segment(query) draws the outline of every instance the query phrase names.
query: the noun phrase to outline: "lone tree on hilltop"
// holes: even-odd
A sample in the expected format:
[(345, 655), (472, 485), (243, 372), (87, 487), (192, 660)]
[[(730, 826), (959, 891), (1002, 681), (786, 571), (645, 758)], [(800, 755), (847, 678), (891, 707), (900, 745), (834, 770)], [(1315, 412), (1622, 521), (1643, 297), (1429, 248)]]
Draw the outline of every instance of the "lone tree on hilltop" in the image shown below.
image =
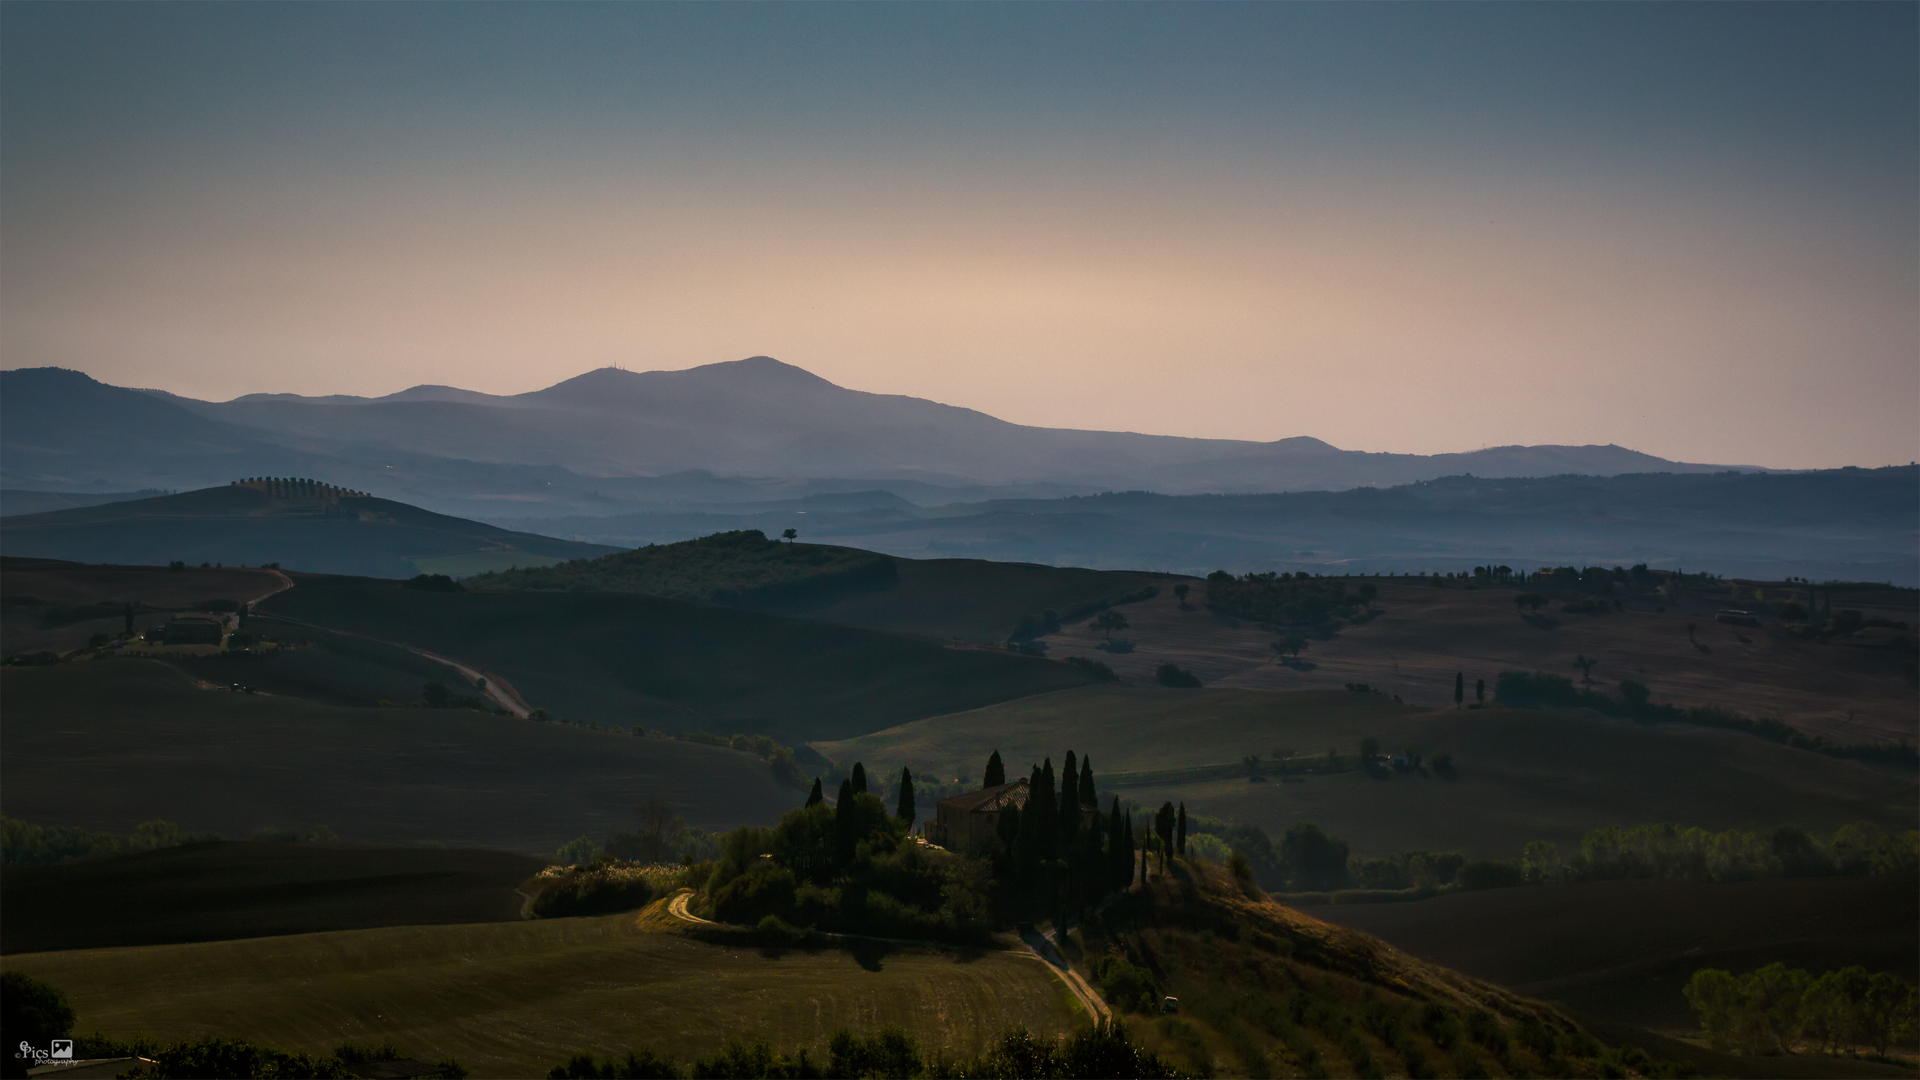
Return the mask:
[(429, 681), (423, 686), (422, 699), (429, 708), (444, 708), (448, 706), (451, 700), (451, 693), (444, 683), (436, 681)]
[(1176, 838), (1176, 847), (1178, 855), (1184, 858), (1186, 853), (1187, 816), (1183, 800), (1179, 805), (1177, 811)]
[(1291, 632), (1278, 639), (1273, 643), (1272, 648), (1278, 655), (1284, 656), (1290, 653), (1297, 663), (1299, 652), (1310, 647), (1310, 642), (1303, 634), (1296, 632)]
[(1484, 679), (1482, 678), (1476, 680), (1475, 688), (1476, 702), (1483, 704), (1485, 700), (1486, 686)]
[(1370, 610), (1378, 594), (1378, 587), (1370, 583), (1363, 583), (1358, 587), (1357, 592), (1366, 607)]
[(821, 779), (817, 776), (813, 781), (812, 787), (805, 805), (808, 809), (825, 801)]
[(1591, 670), (1598, 663), (1595, 658), (1580, 653), (1573, 659), (1573, 665), (1583, 671), (1583, 681), (1591, 683)]
[(1000, 753), (995, 749), (991, 754), (986, 765), (983, 783), (983, 788), (999, 786), (1006, 783), (1005, 769)]
[(781, 535), (790, 545), (797, 537), (797, 530), (793, 528), (786, 528)]
[(1172, 587), (1181, 608), (1186, 611), (1190, 606), (1187, 601), (1191, 588), (1188, 583), (1179, 583)]
[(862, 763), (856, 762), (853, 766), (849, 780), (854, 794), (864, 794), (868, 791), (867, 775)]
[(1538, 592), (1524, 592), (1515, 597), (1516, 608), (1525, 608), (1536, 612), (1548, 602), (1548, 598)]
[(909, 769), (903, 768), (900, 782), (896, 816), (903, 820), (909, 832), (917, 816), (917, 810), (911, 774)]
[(1464, 702), (1464, 674), (1457, 672), (1454, 690), (1454, 699), (1456, 703), (1457, 708)]
[(1117, 611), (1110, 609), (1100, 612), (1095, 621), (1095, 626), (1105, 632), (1107, 641), (1111, 642), (1113, 632), (1117, 630), (1127, 630), (1129, 623), (1125, 615)]

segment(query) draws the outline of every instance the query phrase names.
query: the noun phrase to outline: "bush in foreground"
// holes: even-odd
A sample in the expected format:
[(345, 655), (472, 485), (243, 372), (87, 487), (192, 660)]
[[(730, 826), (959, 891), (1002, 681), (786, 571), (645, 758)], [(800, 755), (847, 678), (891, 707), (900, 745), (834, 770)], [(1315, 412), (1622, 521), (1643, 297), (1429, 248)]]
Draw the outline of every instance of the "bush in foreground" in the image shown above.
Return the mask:
[(863, 1038), (843, 1029), (831, 1036), (825, 1061), (814, 1059), (805, 1048), (791, 1054), (775, 1052), (768, 1043), (732, 1041), (711, 1056), (695, 1060), (684, 1073), (671, 1061), (644, 1051), (630, 1051), (624, 1059), (599, 1060), (579, 1054), (548, 1072), (550, 1080), (621, 1080), (628, 1078), (809, 1078), (813, 1077), (888, 1078), (994, 1077), (1025, 1078), (1158, 1078), (1179, 1076), (1168, 1063), (1133, 1043), (1124, 1023), (1103, 1022), (1060, 1041), (1046, 1040), (1018, 1027), (1002, 1034), (983, 1057), (959, 1061), (923, 1057), (911, 1037), (896, 1028)]

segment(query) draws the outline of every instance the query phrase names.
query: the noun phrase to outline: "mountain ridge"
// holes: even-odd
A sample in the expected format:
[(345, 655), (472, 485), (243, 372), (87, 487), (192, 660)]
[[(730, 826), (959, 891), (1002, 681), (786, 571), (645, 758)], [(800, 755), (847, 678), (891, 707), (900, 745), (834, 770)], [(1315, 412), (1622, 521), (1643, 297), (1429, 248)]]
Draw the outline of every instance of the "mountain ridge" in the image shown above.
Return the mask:
[(568, 491), (558, 512), (574, 513), (597, 482), (707, 472), (720, 476), (915, 482), (945, 488), (1051, 485), (1082, 492), (1146, 489), (1172, 494), (1235, 494), (1394, 485), (1465, 473), (1490, 477), (1657, 472), (1773, 471), (1745, 467), (1674, 462), (1620, 446), (1507, 446), (1428, 456), (1345, 450), (1308, 435), (1264, 442), (1028, 426), (937, 401), (849, 389), (768, 356), (675, 370), (635, 372), (604, 366), (525, 394), (493, 395), (428, 383), (376, 398), (251, 393), (221, 403), (111, 386), (65, 368), (22, 368), (0, 373), (6, 487), (81, 490), (88, 486), (192, 488), (254, 474), (305, 475), (463, 514), (474, 512), (472, 499), (540, 503)]

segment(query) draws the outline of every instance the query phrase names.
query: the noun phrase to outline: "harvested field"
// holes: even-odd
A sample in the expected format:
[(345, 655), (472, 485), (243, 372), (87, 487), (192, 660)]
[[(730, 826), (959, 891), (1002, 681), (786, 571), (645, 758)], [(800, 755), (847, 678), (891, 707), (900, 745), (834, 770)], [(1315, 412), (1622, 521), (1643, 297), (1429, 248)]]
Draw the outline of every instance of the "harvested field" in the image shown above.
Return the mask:
[(388, 928), (222, 942), (8, 956), (5, 964), (64, 988), (79, 1015), (78, 1028), (116, 1035), (233, 1036), (292, 1050), (323, 1052), (349, 1039), (374, 1044), (386, 1038), (421, 1060), (456, 1056), (478, 1077), (536, 1077), (577, 1051), (606, 1056), (644, 1047), (686, 1061), (736, 1038), (765, 1038), (780, 1048), (823, 1047), (834, 1029), (901, 1025), (927, 1049), (956, 1056), (978, 1052), (989, 1038), (1017, 1024), (1051, 1037), (1082, 1021), (1060, 983), (1041, 964), (1014, 953), (972, 953), (881, 947), (772, 951), (707, 944), (669, 933), (644, 933), (630, 915), (529, 922)]
[(1315, 917), (1373, 934), (1416, 956), (1608, 1020), (1672, 1031), (1690, 1032), (1696, 1024), (1680, 990), (1696, 969), (1714, 966), (1742, 973), (1775, 961), (1816, 972), (1857, 964), (1912, 980), (1920, 945), (1920, 881), (1896, 876), (1793, 879), (1718, 884), (1653, 880), (1596, 882), (1460, 893), (1417, 902), (1317, 906), (1301, 909)]
[[(1451, 706), (1455, 673), (1465, 673), (1469, 701), (1477, 678), (1492, 686), (1501, 670), (1543, 671), (1579, 678), (1571, 660), (1580, 653), (1598, 658), (1593, 679), (1609, 691), (1624, 677), (1648, 684), (1656, 701), (1688, 706), (1713, 704), (1752, 716), (1771, 716), (1839, 743), (1920, 741), (1920, 696), (1906, 678), (1912, 634), (1893, 640), (1870, 630), (1826, 643), (1791, 636), (1777, 623), (1747, 630), (1716, 623), (1714, 610), (1736, 605), (1723, 596), (1682, 597), (1663, 614), (1638, 600), (1627, 611), (1603, 615), (1552, 614), (1557, 627), (1546, 631), (1521, 620), (1513, 599), (1521, 589), (1442, 589), (1368, 578), (1379, 587), (1379, 615), (1326, 641), (1313, 640), (1299, 658), (1315, 667), (1304, 671), (1276, 663), (1271, 632), (1222, 618), (1197, 603), (1205, 588), (1196, 584), (1193, 610), (1183, 611), (1171, 592), (1124, 609), (1131, 627), (1115, 637), (1132, 641), (1131, 653), (1100, 650), (1105, 635), (1087, 621), (1046, 638), (1050, 657), (1081, 656), (1099, 660), (1130, 680), (1151, 685), (1156, 667), (1168, 661), (1194, 671), (1208, 687), (1267, 689), (1340, 689), (1347, 683), (1365, 683), (1414, 705)], [(1840, 595), (1834, 604), (1920, 626), (1920, 611), (1885, 605), (1914, 596), (1910, 591)], [(1772, 599), (1806, 599), (1805, 589), (1789, 590), (1775, 584)], [(1699, 648), (1688, 640), (1688, 624), (1694, 625)]]

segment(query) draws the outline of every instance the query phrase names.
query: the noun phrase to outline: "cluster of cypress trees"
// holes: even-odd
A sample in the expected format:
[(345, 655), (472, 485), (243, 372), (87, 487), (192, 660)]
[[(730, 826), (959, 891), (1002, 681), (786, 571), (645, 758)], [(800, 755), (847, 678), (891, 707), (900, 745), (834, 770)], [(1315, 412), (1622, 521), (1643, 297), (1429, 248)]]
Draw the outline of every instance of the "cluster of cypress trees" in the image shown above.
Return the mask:
[[(1136, 844), (1131, 816), (1122, 812), (1116, 795), (1108, 814), (1101, 814), (1090, 758), (1081, 758), (1069, 749), (1060, 773), (1056, 774), (1050, 757), (1033, 767), (1028, 779), (1029, 794), (1025, 807), (1005, 809), (1000, 815), (997, 828), (1004, 848), (995, 861), (998, 876), (1018, 906), (1059, 914), (1084, 908), (1131, 882)], [(984, 787), (1006, 783), (1004, 764), (996, 750), (987, 762)]]

